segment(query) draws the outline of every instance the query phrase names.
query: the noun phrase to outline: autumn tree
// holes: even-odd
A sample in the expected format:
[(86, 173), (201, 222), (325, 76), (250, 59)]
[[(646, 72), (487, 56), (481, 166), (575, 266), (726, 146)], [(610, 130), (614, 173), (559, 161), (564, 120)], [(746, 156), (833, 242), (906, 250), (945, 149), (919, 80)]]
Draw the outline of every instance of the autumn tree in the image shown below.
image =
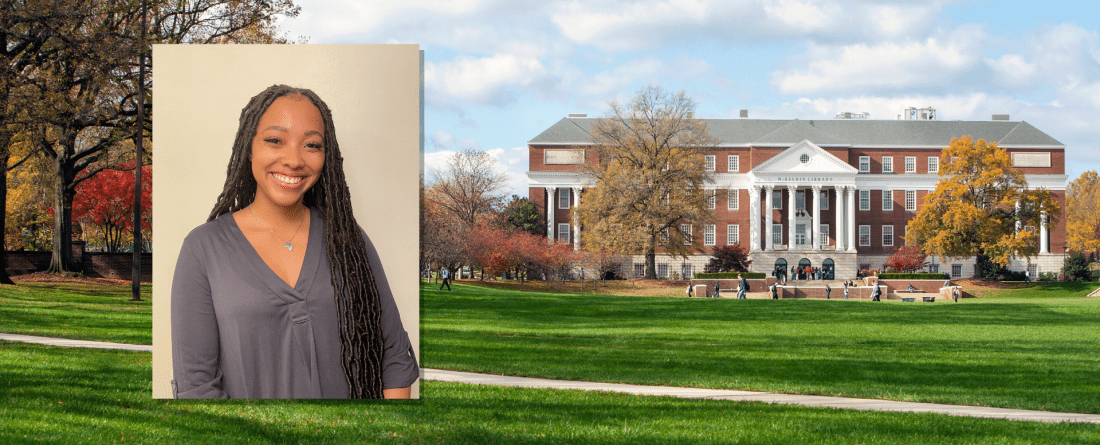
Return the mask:
[[(121, 252), (126, 241), (132, 239), (133, 223), (133, 194), (135, 177), (130, 171), (107, 170), (79, 184), (73, 204), (73, 217), (82, 223), (85, 238), (97, 241), (102, 244), (107, 252)], [(145, 165), (142, 176), (142, 237), (148, 241), (151, 229), (151, 192), (152, 186), (151, 167)]]
[(748, 259), (748, 254), (745, 248), (739, 244), (725, 246), (719, 246), (714, 248), (713, 256), (704, 269), (708, 272), (747, 272), (752, 261)]
[(711, 218), (703, 186), (713, 182), (713, 173), (705, 169), (703, 154), (718, 143), (718, 139), (709, 133), (703, 120), (695, 118), (695, 104), (683, 91), (670, 95), (657, 86), (650, 86), (639, 91), (626, 106), (612, 100), (607, 116), (593, 120), (589, 132), (592, 145), (578, 148), (593, 148), (596, 152), (599, 162), (584, 168), (596, 186), (587, 190), (576, 212), (585, 233), (581, 241), (592, 250), (610, 249), (616, 252), (644, 254), (646, 278), (656, 278), (655, 255), (660, 243), (668, 254), (685, 257), (699, 248), (699, 243), (685, 229), (689, 223), (698, 229)]
[(466, 149), (453, 155), (443, 168), (432, 168), (433, 187), (436, 192), (437, 204), (456, 218), (468, 224), (471, 228), (476, 225), (478, 218), (488, 216), (500, 207), (504, 201), (508, 178), (504, 173), (497, 171), (495, 158), (487, 153), (471, 149)]
[(885, 266), (901, 272), (915, 272), (923, 269), (926, 265), (927, 255), (916, 245), (908, 244), (901, 247), (892, 255), (886, 261)]
[(963, 258), (984, 255), (1003, 267), (1015, 256), (1025, 257), (1036, 255), (1038, 251), (1037, 235), (1044, 213), (1048, 224), (1055, 225), (1060, 214), (1060, 208), (1049, 191), (1042, 189), (1029, 189), (1023, 174), (1012, 167), (1010, 156), (1005, 150), (981, 139), (975, 142), (968, 135), (952, 140), (950, 146), (943, 151), (943, 159), (947, 159), (939, 172), (940, 179), (935, 190), (925, 197), (924, 204), (909, 224), (907, 242), (921, 246), (923, 251), (928, 254), (954, 258)]
[(1076, 252), (1091, 252), (1095, 254), (1100, 253), (1100, 178), (1096, 171), (1087, 171), (1068, 185), (1066, 192), (1066, 200), (1067, 246), (1068, 250)]

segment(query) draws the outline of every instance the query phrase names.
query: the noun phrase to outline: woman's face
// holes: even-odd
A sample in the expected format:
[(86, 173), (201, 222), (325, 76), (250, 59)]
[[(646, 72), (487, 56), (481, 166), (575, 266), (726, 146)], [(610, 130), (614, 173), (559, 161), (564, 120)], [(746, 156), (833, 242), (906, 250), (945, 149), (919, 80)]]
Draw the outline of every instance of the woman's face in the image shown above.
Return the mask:
[(261, 117), (252, 144), (251, 160), (253, 174), (257, 184), (256, 202), (284, 207), (300, 205), (307, 190), (318, 181), (324, 162), (324, 125), (318, 108), (308, 99), (302, 96), (281, 96), (272, 103)]

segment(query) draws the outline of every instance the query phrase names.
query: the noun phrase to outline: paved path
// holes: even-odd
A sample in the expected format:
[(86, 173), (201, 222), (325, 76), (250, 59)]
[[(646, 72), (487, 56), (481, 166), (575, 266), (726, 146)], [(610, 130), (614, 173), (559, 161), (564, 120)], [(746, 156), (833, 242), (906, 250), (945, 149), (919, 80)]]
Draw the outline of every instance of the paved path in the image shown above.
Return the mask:
[[(982, 418), (991, 418), (1024, 421), (1059, 422), (1080, 422), (1100, 424), (1100, 415), (967, 406), (822, 396), (797, 395), (744, 391), (706, 389), (558, 380), (494, 375), (422, 368), (422, 380), (488, 385), (535, 388), (620, 392), (629, 394), (701, 399), (761, 402), (823, 407), (900, 412), (924, 412)], [(0, 340), (19, 341), (57, 346), (131, 350), (151, 352), (152, 346), (76, 340), (0, 333)]]

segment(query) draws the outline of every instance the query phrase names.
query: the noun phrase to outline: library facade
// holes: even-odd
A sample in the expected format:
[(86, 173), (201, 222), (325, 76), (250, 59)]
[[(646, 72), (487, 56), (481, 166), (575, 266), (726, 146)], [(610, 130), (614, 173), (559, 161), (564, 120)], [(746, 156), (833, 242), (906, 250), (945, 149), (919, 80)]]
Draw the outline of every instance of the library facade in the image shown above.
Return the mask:
[[(657, 253), (657, 276), (681, 277), (702, 271), (717, 246), (740, 244), (747, 249), (752, 260), (751, 272), (769, 272), (807, 266), (821, 269), (826, 279), (847, 279), (866, 269), (882, 269), (888, 257), (904, 244), (906, 225), (938, 182), (940, 165), (950, 161), (941, 154), (953, 138), (966, 135), (998, 144), (1009, 152), (1014, 167), (1023, 172), (1030, 188), (1046, 188), (1064, 208), (1065, 186), (1065, 145), (1024, 121), (1007, 121), (1007, 116), (995, 115), (992, 121), (884, 120), (846, 119), (814, 120), (706, 119), (708, 130), (721, 141), (704, 156), (706, 168), (715, 173), (715, 180), (706, 189), (708, 204), (714, 213), (713, 224), (683, 226), (704, 249), (686, 259)], [(545, 213), (548, 241), (572, 244), (576, 249), (584, 228), (575, 223), (574, 210), (583, 199), (585, 188), (598, 187), (580, 172), (580, 164), (596, 161), (587, 130), (593, 119), (571, 114), (529, 141), (529, 199)], [(1062, 220), (1039, 227), (1038, 256), (1014, 259), (1008, 268), (1026, 272), (1034, 279), (1041, 272), (1060, 272), (1065, 256), (1065, 226)], [(927, 271), (949, 273), (954, 279), (974, 276), (974, 259), (930, 257)], [(644, 258), (627, 255), (619, 276), (642, 275)]]

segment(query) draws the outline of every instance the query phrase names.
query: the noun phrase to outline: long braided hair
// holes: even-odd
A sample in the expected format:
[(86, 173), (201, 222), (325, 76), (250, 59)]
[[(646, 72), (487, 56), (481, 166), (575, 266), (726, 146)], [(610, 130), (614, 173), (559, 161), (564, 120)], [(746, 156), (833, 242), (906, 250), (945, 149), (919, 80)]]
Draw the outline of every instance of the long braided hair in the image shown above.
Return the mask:
[(223, 190), (209, 216), (208, 222), (221, 215), (243, 209), (254, 201), (257, 184), (252, 172), (251, 149), (260, 118), (275, 99), (285, 96), (303, 96), (319, 109), (324, 126), (324, 163), (319, 180), (304, 195), (304, 204), (317, 211), (324, 224), (326, 250), (331, 272), (340, 327), (342, 365), (349, 388), (349, 398), (382, 398), (382, 348), (380, 296), (370, 267), (361, 230), (354, 217), (330, 109), (313, 91), (276, 84), (252, 98), (242, 111)]

